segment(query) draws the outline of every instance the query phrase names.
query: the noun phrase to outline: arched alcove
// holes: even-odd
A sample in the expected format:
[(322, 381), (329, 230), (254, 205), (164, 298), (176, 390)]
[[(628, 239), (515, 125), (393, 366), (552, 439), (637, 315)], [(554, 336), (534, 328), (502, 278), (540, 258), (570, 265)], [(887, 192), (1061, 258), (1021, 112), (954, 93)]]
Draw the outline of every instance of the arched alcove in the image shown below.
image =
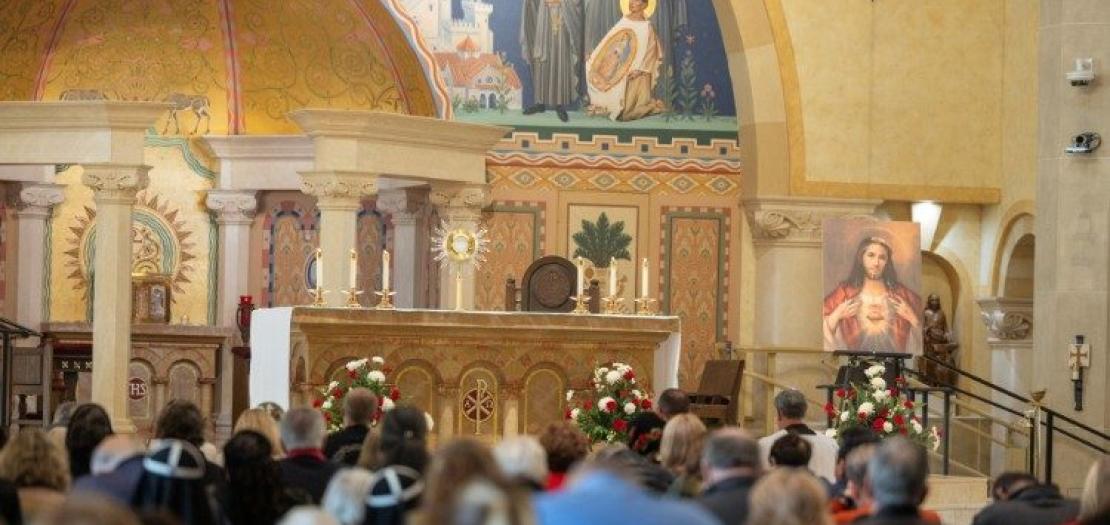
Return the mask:
[(1000, 283), (999, 295), (1006, 298), (1023, 299), (1034, 299), (1034, 267), (1035, 237), (1031, 234), (1025, 234), (1017, 239), (1004, 262)]

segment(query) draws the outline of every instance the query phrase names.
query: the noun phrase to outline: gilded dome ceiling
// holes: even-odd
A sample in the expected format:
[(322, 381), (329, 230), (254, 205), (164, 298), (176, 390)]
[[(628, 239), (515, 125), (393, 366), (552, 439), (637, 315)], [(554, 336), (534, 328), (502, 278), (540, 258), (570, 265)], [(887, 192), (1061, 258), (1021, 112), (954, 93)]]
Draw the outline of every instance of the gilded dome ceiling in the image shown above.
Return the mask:
[(437, 116), (437, 98), (420, 56), (409, 46), (409, 38), (394, 16), (393, 0), (10, 0), (0, 14), (0, 100), (110, 99), (167, 101), (175, 107), (158, 124), (160, 133), (189, 134), (295, 133), (300, 130), (286, 116), (290, 110), (306, 107), (369, 109), (428, 116)]

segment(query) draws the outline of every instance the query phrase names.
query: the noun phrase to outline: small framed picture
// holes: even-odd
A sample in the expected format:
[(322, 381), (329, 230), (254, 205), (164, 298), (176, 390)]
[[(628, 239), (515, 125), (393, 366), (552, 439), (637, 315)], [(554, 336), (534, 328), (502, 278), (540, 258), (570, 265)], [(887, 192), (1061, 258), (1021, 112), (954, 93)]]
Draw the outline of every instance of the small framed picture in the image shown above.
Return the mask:
[(132, 276), (132, 319), (134, 323), (168, 324), (171, 317), (172, 287), (171, 276), (163, 274), (141, 274)]

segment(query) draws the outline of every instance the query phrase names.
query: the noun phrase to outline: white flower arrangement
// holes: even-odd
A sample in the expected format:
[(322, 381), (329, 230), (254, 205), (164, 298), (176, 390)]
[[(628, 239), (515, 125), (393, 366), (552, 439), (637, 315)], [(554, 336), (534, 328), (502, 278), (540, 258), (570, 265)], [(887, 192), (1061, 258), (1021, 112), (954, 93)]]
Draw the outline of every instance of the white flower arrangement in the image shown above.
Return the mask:
[(378, 356), (373, 356), (371, 359), (372, 362), (377, 365), (384, 365), (385, 361), (382, 357)]
[(881, 377), (873, 377), (870, 381), (871, 386), (878, 391), (885, 390), (887, 386), (886, 381)]
[(606, 382), (610, 385), (616, 384), (622, 377), (622, 373), (617, 370), (611, 370), (605, 375)]
[(384, 383), (386, 379), (385, 374), (379, 370), (373, 370), (367, 373), (367, 379), (372, 382)]
[(833, 425), (836, 435), (843, 435), (847, 430), (855, 428), (867, 428), (883, 438), (902, 434), (922, 446), (936, 448), (941, 437), (934, 426), (926, 429), (920, 421), (919, 407), (905, 395), (906, 381), (901, 377), (896, 377), (890, 386), (883, 377), (887, 369), (881, 365), (874, 365), (863, 370), (868, 380), (836, 389), (833, 401), (826, 404), (825, 411)]
[(565, 397), (567, 402), (570, 402), (573, 398), (574, 394), (574, 390), (567, 390)]
[(623, 409), (626, 414), (630, 415), (634, 414), (637, 410), (637, 406), (632, 402), (628, 402), (624, 405)]
[(868, 378), (872, 378), (882, 376), (885, 372), (885, 365), (877, 364), (872, 366), (865, 370), (865, 374)]
[(870, 402), (865, 402), (860, 404), (858, 408), (858, 414), (866, 417), (871, 415), (874, 411), (874, 405)]
[(635, 369), (627, 363), (615, 362), (594, 368), (592, 375), (593, 388), (576, 395), (574, 391), (566, 392), (567, 407), (564, 414), (565, 418), (576, 424), (589, 438), (592, 443), (613, 442), (627, 442), (633, 419), (641, 412), (653, 409), (650, 394), (635, 387)]
[(602, 411), (608, 413), (614, 412), (609, 408), (610, 404), (616, 401), (611, 397), (607, 396), (598, 400), (598, 408)]
[(389, 411), (391, 410), (396, 406), (393, 400), (387, 397), (383, 399), (382, 408), (385, 411)]

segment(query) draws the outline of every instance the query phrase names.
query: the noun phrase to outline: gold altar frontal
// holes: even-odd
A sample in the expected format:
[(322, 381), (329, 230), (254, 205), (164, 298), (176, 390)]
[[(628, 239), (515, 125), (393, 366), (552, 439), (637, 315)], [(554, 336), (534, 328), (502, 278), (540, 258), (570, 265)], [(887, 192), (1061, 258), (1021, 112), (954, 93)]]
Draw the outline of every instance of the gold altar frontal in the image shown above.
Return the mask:
[[(403, 394), (400, 402), (415, 405), (435, 417), (434, 433), (440, 440), (457, 434), (485, 437), (539, 432), (546, 423), (563, 419), (566, 406), (566, 390), (589, 390), (594, 366), (620, 360), (634, 366), (645, 392), (676, 385), (680, 322), (677, 317), (608, 316), (509, 312), (468, 312), (433, 310), (380, 310), (294, 307), (290, 323), (291, 400), (293, 404), (310, 404), (322, 385), (345, 376), (344, 364), (353, 359), (381, 355), (387, 362), (389, 382), (397, 385)], [(264, 358), (258, 348), (254, 358)]]

